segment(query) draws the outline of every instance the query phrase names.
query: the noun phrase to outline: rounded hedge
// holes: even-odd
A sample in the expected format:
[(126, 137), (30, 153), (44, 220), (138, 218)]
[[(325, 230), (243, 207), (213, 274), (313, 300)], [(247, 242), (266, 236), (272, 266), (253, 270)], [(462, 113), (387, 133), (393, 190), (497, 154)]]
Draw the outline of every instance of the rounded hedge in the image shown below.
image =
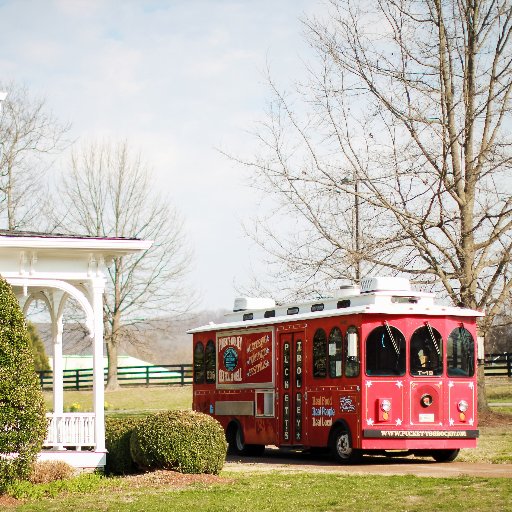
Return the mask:
[(34, 368), (33, 356), (30, 349), (28, 333), (22, 312), (10, 285), (0, 277), (0, 491), (15, 480), (28, 478), (32, 465), (41, 449), (47, 429), (44, 398)]
[(140, 423), (141, 418), (127, 417), (125, 418), (107, 418), (105, 424), (105, 437), (107, 453), (106, 464), (105, 469), (107, 473), (121, 475), (133, 473), (137, 468), (131, 456), (130, 449), (130, 438), (135, 427)]
[(185, 473), (199, 473), (218, 474), (223, 467), (226, 455), (227, 446), (223, 429), (219, 422), (213, 418), (205, 414), (188, 410), (163, 412), (145, 418), (133, 431), (130, 444), (132, 458), (142, 469), (170, 469)]

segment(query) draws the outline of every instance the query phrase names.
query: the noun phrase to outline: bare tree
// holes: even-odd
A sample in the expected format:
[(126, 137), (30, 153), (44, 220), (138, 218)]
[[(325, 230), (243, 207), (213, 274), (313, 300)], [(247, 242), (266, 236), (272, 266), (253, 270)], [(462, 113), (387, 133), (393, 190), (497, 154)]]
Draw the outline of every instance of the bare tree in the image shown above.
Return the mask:
[[(257, 133), (263, 144), (261, 157), (247, 163), (257, 170), (258, 179), (296, 210), (309, 228), (308, 251), (322, 249), (324, 258), (310, 267), (310, 276), (322, 269), (327, 274), (338, 262), (337, 253), (391, 273), (404, 273), (431, 287), (440, 286), (453, 303), (486, 310), (486, 317), (480, 324), (481, 333), (485, 333), (511, 292), (512, 206), (511, 181), (510, 98), (512, 87), (512, 8), (509, 0), (386, 0), (330, 0), (328, 15), (304, 19), (307, 37), (319, 60), (310, 66), (310, 81), (299, 85), (294, 96), (286, 96), (271, 83), (274, 101), (270, 115)], [(348, 244), (337, 220), (350, 204), (343, 197), (357, 198), (363, 224), (365, 215), (378, 221), (360, 234), (364, 245)], [(294, 259), (294, 247), (287, 247), (288, 256)], [(331, 196), (342, 200), (330, 203)]]
[(192, 303), (192, 297), (185, 288), (183, 280), (190, 265), (191, 254), (184, 236), (182, 220), (167, 198), (158, 191), (154, 184), (152, 174), (140, 155), (131, 151), (127, 142), (113, 143), (104, 142), (85, 145), (72, 153), (69, 175), (64, 177), (62, 196), (66, 209), (65, 226), (91, 236), (136, 238), (154, 240), (152, 247), (143, 253), (132, 256), (115, 258), (109, 268), (109, 276), (104, 301), (105, 338), (108, 357), (108, 372), (107, 389), (114, 389), (118, 386), (117, 375), (117, 357), (121, 342), (127, 339), (133, 343), (140, 342), (139, 327), (144, 326), (144, 332), (151, 320), (159, 315), (185, 312)]
[(45, 100), (32, 97), (24, 86), (12, 82), (7, 84), (0, 84), (0, 90), (7, 92), (7, 98), (3, 101), (0, 113), (0, 217), (9, 231), (38, 227), (42, 211), (47, 201), (47, 183), (44, 178), (52, 162), (52, 157), (64, 149), (68, 144), (66, 135), (70, 128), (69, 124), (60, 123), (48, 109)]

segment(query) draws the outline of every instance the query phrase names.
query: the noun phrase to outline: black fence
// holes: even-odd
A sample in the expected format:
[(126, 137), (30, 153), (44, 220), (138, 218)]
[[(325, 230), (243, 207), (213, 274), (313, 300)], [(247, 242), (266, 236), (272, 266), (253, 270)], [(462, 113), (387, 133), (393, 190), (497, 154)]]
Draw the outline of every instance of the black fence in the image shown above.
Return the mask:
[[(191, 384), (193, 373), (191, 364), (181, 364), (179, 365), (142, 366), (118, 367), (118, 381), (120, 385), (130, 386), (151, 385), (182, 385)], [(93, 384), (93, 369), (78, 369), (76, 370), (63, 370), (63, 381), (64, 389), (71, 389), (76, 390), (92, 388)], [(53, 372), (51, 371), (37, 371), (39, 379), (43, 390), (48, 390), (53, 388)], [(105, 380), (106, 382), (107, 372), (105, 368)]]
[(498, 354), (486, 354), (484, 364), (485, 376), (506, 376), (512, 379), (512, 353), (502, 353)]
[[(191, 364), (182, 364), (178, 365), (142, 366), (118, 367), (118, 380), (120, 385), (130, 386), (145, 385), (183, 385), (192, 384), (193, 378), (193, 368)], [(484, 365), (485, 376), (504, 376), (512, 378), (512, 353), (501, 353), (499, 354), (486, 354)], [(91, 388), (93, 383), (93, 369), (80, 369), (76, 370), (63, 370), (64, 389), (72, 389), (77, 390)], [(37, 371), (42, 389), (53, 389), (53, 371)], [(105, 382), (106, 380), (106, 368), (105, 370)]]

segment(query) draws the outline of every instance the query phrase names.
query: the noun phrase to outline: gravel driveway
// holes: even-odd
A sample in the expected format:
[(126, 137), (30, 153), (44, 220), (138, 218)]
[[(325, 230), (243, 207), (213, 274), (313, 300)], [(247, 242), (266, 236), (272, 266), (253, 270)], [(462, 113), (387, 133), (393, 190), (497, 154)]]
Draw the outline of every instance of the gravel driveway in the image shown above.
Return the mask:
[(407, 475), (443, 477), (471, 476), (476, 477), (497, 477), (512, 478), (512, 465), (506, 465), (462, 462), (438, 463), (429, 458), (364, 456), (362, 464), (351, 466), (345, 466), (334, 463), (325, 455), (312, 455), (305, 453), (280, 451), (276, 449), (267, 447), (263, 457), (250, 457), (228, 456), (224, 471), (237, 471), (256, 472), (260, 471), (297, 472), (332, 472), (340, 474), (355, 474)]

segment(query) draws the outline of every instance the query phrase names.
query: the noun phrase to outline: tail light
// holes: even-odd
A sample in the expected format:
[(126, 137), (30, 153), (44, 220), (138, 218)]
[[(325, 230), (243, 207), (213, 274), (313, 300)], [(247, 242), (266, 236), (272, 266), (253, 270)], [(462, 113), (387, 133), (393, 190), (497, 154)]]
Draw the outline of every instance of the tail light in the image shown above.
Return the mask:
[(379, 421), (387, 421), (390, 419), (390, 415), (392, 407), (392, 403), (390, 399), (379, 399), (378, 404), (378, 413)]

